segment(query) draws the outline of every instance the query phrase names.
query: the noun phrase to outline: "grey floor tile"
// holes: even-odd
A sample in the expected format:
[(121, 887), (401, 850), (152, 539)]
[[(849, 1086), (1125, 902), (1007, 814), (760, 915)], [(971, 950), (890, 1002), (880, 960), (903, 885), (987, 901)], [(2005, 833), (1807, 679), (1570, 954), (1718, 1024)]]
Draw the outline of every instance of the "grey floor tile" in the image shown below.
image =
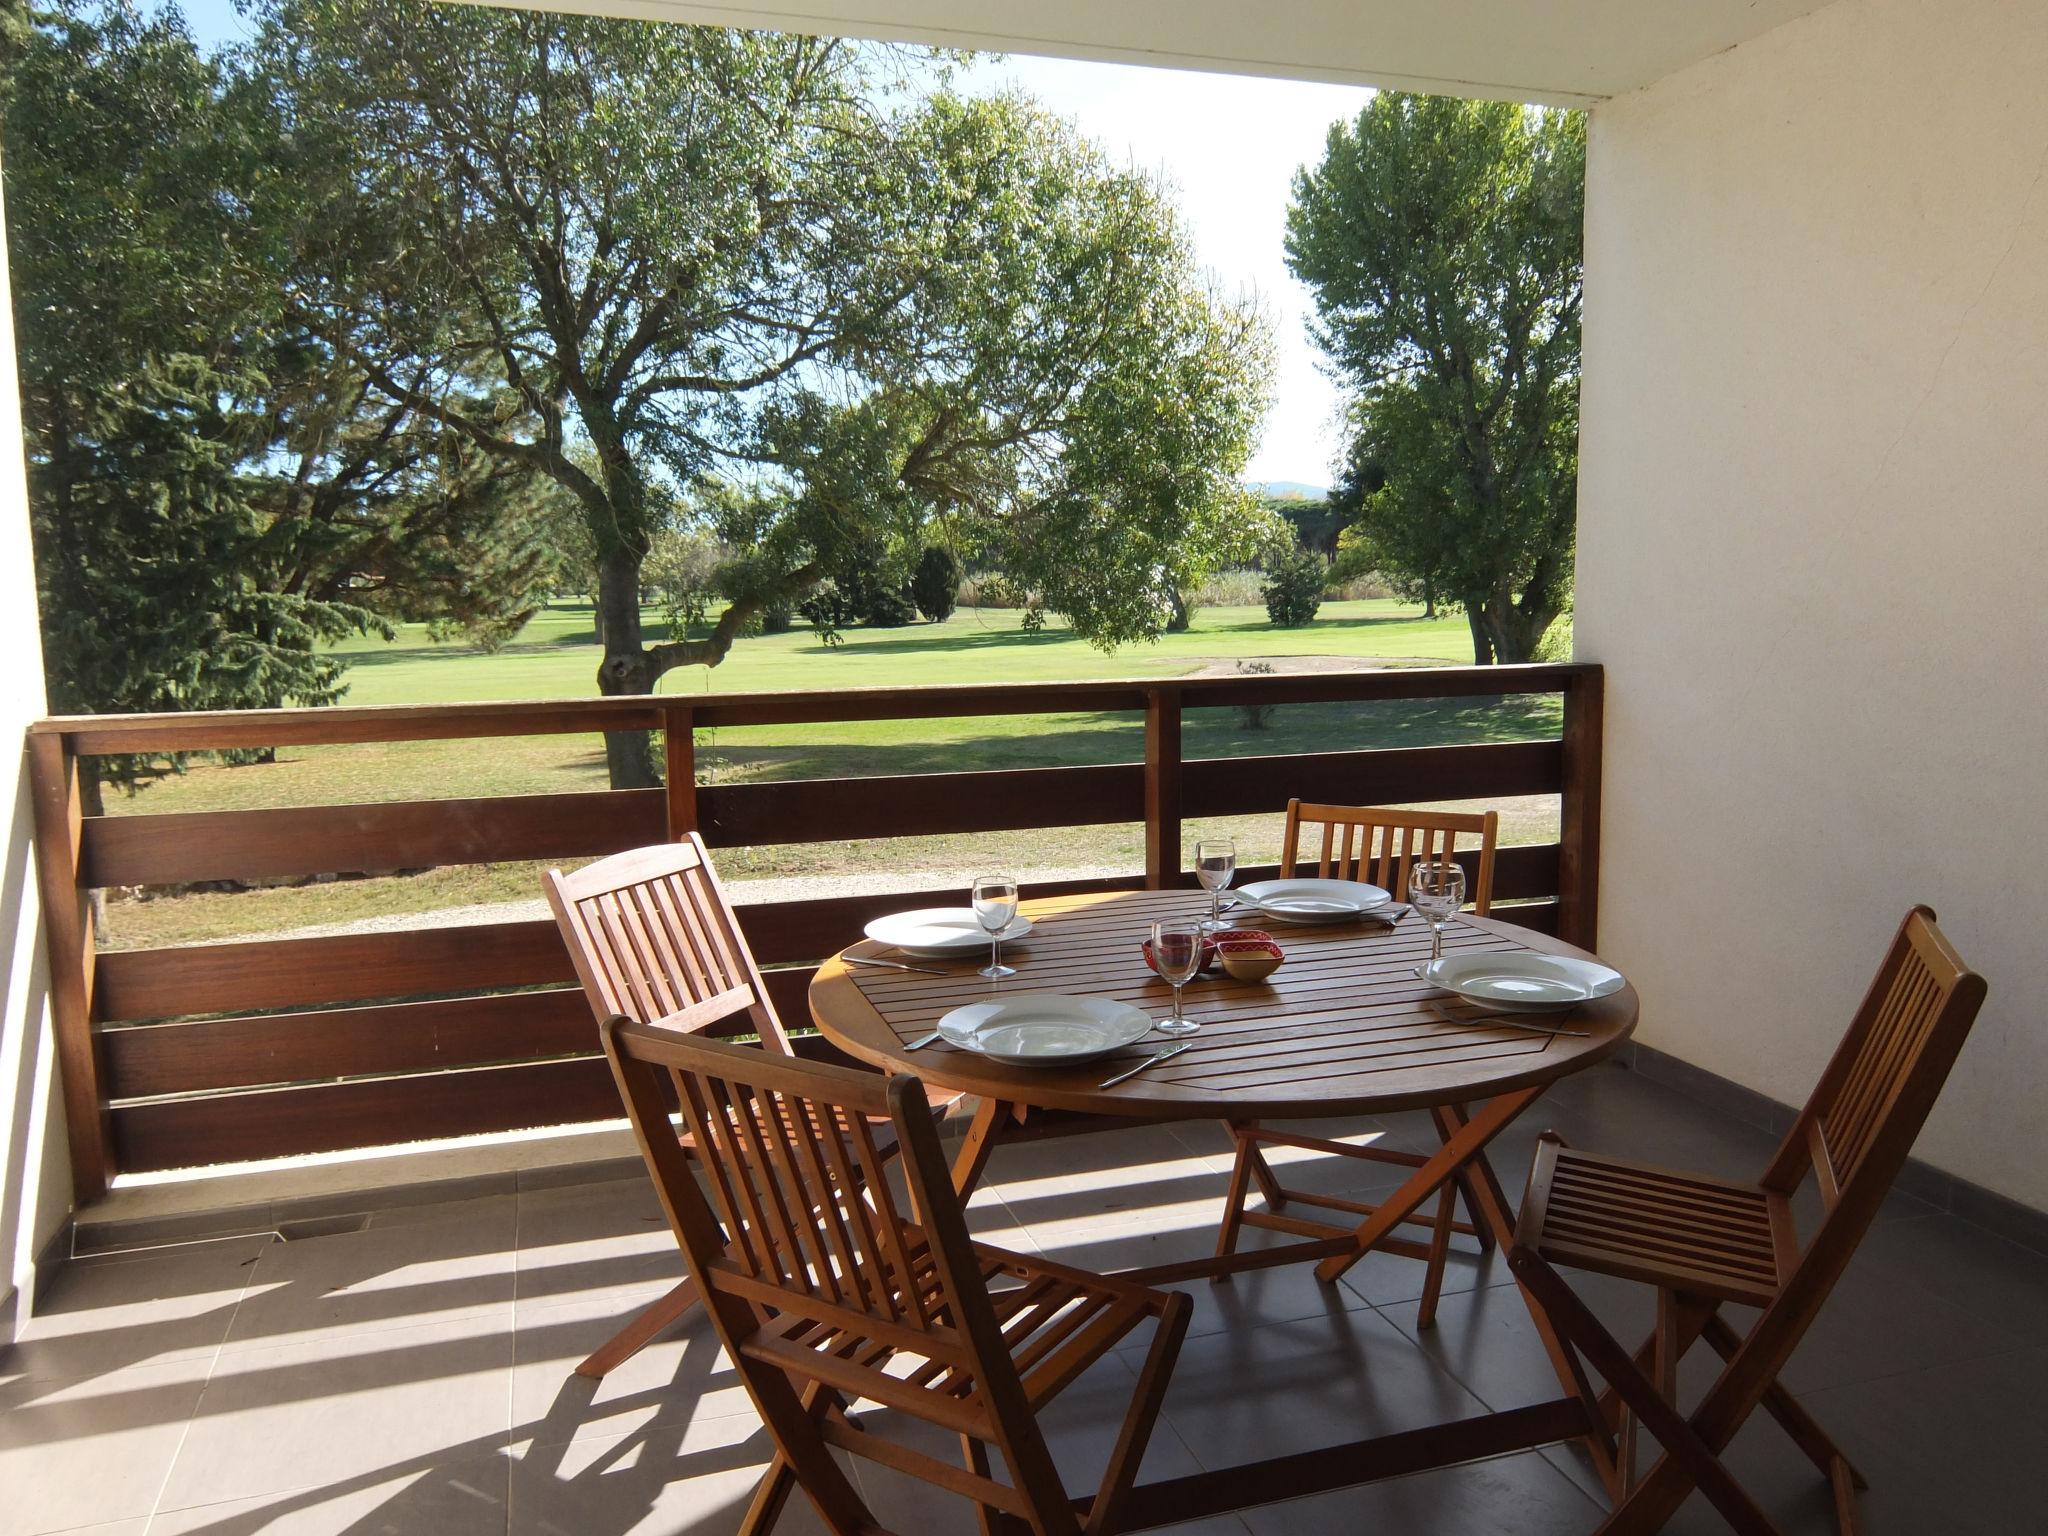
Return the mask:
[(514, 1345), (512, 1417), (514, 1435), (545, 1444), (584, 1438), (611, 1438), (656, 1425), (755, 1413), (751, 1400), (724, 1355), (701, 1307), (597, 1382), (575, 1375), (575, 1365), (615, 1334), (641, 1304), (661, 1293), (657, 1290), (584, 1300), (554, 1308), (522, 1310)]
[(208, 1361), (187, 1360), (140, 1366), (74, 1381), (21, 1381), (8, 1386), (0, 1424), (0, 1534), (24, 1536), (149, 1516), (186, 1434), (187, 1422), (203, 1392)]
[(674, 1285), (683, 1278), (686, 1266), (651, 1183), (644, 1177), (585, 1187), (554, 1187), (521, 1194), (518, 1206), (517, 1298), (521, 1310)]
[(1874, 1226), (1859, 1249), (1855, 1264), (1930, 1294), (1974, 1317), (1991, 1320), (2015, 1342), (2048, 1342), (2048, 1256), (2025, 1249), (1952, 1216), (1934, 1216)]
[(452, 1460), (382, 1479), (375, 1474), (291, 1491), (159, 1512), (147, 1528), (156, 1536), (382, 1536), (502, 1536), (507, 1528), (510, 1464), (503, 1451)]
[[(514, 1445), (510, 1467), (510, 1532), (518, 1536), (731, 1536), (773, 1451), (766, 1435), (751, 1421), (720, 1419), (692, 1426), (668, 1426), (611, 1438), (593, 1438), (552, 1445)], [(798, 1491), (775, 1526), (775, 1536), (823, 1536), (825, 1528), (806, 1498)]]
[(1414, 1347), (1392, 1324), (1367, 1308), (1330, 1316), (1191, 1338), (1183, 1349), (1167, 1395), (1166, 1420), (1206, 1469), (1229, 1467), (1251, 1460), (1482, 1413), (1484, 1405)]
[(501, 1196), (452, 1206), (409, 1209), (401, 1221), (275, 1242), (262, 1252), (223, 1345), (228, 1352), (331, 1337), (348, 1332), (371, 1332), (502, 1313), (509, 1326), (512, 1299), (516, 1209), (514, 1197)]
[(67, 1264), (12, 1346), (0, 1349), (0, 1382), (98, 1375), (141, 1364), (209, 1357), (223, 1341), (261, 1252), (271, 1244), (265, 1237), (185, 1244), (150, 1254)]
[(223, 1353), (216, 1363), (158, 1507), (165, 1510), (358, 1480), (385, 1481), (471, 1459), (506, 1445), (510, 1423), (512, 1336), (503, 1312), (377, 1332), (343, 1329), (314, 1339)]

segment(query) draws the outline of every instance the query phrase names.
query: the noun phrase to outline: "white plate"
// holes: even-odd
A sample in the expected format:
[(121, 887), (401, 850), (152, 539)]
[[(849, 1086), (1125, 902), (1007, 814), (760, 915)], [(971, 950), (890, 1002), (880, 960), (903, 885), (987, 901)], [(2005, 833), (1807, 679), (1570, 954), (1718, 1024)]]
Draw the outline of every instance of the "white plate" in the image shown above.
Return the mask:
[(936, 1028), (947, 1043), (1008, 1065), (1061, 1067), (1095, 1060), (1132, 1044), (1150, 1032), (1153, 1020), (1138, 1008), (1108, 999), (1049, 993), (1024, 993), (954, 1009), (939, 1020)]
[(1423, 977), (1471, 1002), (1502, 1011), (1539, 1012), (1562, 1009), (1618, 991), (1626, 982), (1618, 972), (1600, 964), (1575, 958), (1522, 951), (1446, 956), (1423, 967)]
[(1238, 894), (1254, 903), (1263, 916), (1287, 922), (1308, 923), (1333, 923), (1354, 919), (1368, 911), (1387, 905), (1392, 900), (1389, 892), (1377, 886), (1355, 881), (1303, 878), (1255, 882), (1240, 888)]
[[(886, 915), (867, 924), (864, 931), (868, 939), (897, 948), (914, 957), (941, 958), (987, 950), (991, 939), (969, 907), (920, 909)], [(999, 936), (1006, 942), (1021, 939), (1033, 931), (1031, 919), (1020, 915)]]

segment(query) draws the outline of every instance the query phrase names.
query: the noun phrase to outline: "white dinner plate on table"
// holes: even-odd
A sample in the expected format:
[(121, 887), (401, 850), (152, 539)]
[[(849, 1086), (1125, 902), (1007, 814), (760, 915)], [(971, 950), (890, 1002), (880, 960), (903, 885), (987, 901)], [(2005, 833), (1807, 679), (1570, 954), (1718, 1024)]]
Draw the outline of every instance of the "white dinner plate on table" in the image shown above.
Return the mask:
[(1365, 882), (1311, 878), (1291, 878), (1250, 883), (1239, 890), (1238, 895), (1254, 904), (1262, 916), (1287, 922), (1308, 924), (1349, 921), (1392, 902), (1390, 892)]
[(1449, 955), (1425, 965), (1422, 977), (1470, 1002), (1501, 1011), (1538, 1012), (1567, 1008), (1621, 990), (1625, 978), (1607, 966), (1577, 958), (1524, 951)]
[(1154, 1021), (1141, 1009), (1109, 999), (1050, 993), (1023, 993), (955, 1009), (938, 1020), (938, 1034), (949, 1044), (1011, 1066), (1061, 1067), (1093, 1061), (1136, 1042), (1150, 1032)]
[[(967, 907), (916, 909), (887, 915), (867, 923), (864, 932), (869, 939), (897, 948), (914, 957), (941, 958), (987, 951), (991, 936), (982, 928), (973, 910)], [(998, 936), (1006, 942), (1021, 939), (1034, 931), (1031, 919), (1020, 915)]]

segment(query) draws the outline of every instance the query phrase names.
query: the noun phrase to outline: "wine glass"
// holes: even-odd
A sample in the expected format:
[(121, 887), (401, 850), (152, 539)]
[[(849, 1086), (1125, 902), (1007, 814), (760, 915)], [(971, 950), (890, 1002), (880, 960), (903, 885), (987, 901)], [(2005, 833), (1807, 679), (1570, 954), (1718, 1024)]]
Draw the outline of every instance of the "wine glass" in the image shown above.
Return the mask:
[[(1417, 862), (1411, 872), (1408, 884), (1408, 894), (1412, 904), (1429, 925), (1432, 937), (1431, 964), (1442, 957), (1442, 929), (1462, 906), (1465, 893), (1465, 874), (1460, 864), (1448, 861)], [(1418, 966), (1417, 975), (1424, 975), (1424, 969)]]
[(1154, 922), (1151, 933), (1152, 955), (1156, 972), (1173, 987), (1173, 1011), (1170, 1019), (1155, 1024), (1162, 1034), (1173, 1036), (1191, 1034), (1200, 1027), (1198, 1022), (1185, 1017), (1182, 1010), (1182, 988), (1200, 970), (1203, 948), (1203, 931), (1199, 922), (1178, 920)]
[(1195, 871), (1202, 887), (1212, 895), (1211, 913), (1201, 926), (1208, 931), (1223, 929), (1226, 925), (1222, 917), (1221, 894), (1230, 884), (1235, 873), (1236, 853), (1234, 842), (1226, 838), (1211, 838), (1198, 841), (1195, 848)]
[(975, 878), (972, 887), (972, 903), (979, 925), (990, 935), (991, 963), (977, 974), (995, 982), (1016, 975), (1016, 969), (1000, 963), (1000, 936), (1016, 918), (1018, 906), (1018, 882), (1013, 875), (983, 875)]

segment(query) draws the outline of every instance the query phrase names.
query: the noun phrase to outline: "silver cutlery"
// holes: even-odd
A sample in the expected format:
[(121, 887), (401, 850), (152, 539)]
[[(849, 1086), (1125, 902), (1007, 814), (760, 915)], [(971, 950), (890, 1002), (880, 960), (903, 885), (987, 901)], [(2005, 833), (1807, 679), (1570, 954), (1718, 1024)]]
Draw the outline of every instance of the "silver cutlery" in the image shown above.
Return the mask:
[(906, 1052), (916, 1051), (937, 1042), (943, 1038), (942, 1032), (935, 1030), (910, 1042), (904, 1048)]
[(1549, 1026), (1526, 1022), (1500, 1014), (1467, 1019), (1458, 1018), (1440, 1005), (1432, 1004), (1434, 1010), (1444, 1021), (1454, 1025), (1478, 1027), (1509, 1027), (1552, 1036), (1563, 1036), (1579, 1038), (1590, 1038), (1590, 1032), (1583, 1030)]
[(891, 969), (922, 974), (945, 976), (953, 973), (931, 967), (912, 965), (903, 962), (884, 959), (847, 955), (843, 957), (849, 964)]
[(1098, 1088), (1105, 1089), (1118, 1085), (1155, 1064), (1168, 1060), (1190, 1049), (1195, 1042), (1185, 1041), (1148, 1055), (1138, 1063), (1102, 1082)]

